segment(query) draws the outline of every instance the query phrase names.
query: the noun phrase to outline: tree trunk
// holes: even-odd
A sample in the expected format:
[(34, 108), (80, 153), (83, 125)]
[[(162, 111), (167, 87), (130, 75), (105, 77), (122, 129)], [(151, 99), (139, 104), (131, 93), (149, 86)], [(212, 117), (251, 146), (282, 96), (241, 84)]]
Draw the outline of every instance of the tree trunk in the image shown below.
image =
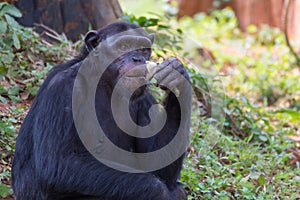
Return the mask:
[(213, 6), (213, 0), (177, 0), (179, 9), (178, 17), (180, 18), (186, 15), (188, 16), (192, 16), (199, 12), (204, 12), (208, 13), (208, 12)]
[(21, 11), (23, 13), (23, 17), (19, 19), (20, 23), (26, 26), (34, 26), (35, 23), (39, 24), (43, 24), (60, 33), (64, 32), (68, 38), (74, 41), (80, 39), (80, 35), (85, 34), (88, 30), (90, 24), (93, 29), (98, 29), (112, 22), (116, 21), (116, 19), (122, 16), (122, 11), (119, 4), (117, 0), (48, 0), (19, 0), (15, 4)]
[(236, 14), (239, 21), (240, 28), (243, 30), (246, 30), (248, 25), (253, 24), (257, 25), (264, 24), (268, 24), (271, 26), (282, 28), (281, 15), (282, 17), (283, 6), (284, 0), (249, 0), (245, 1), (235, 0), (231, 0), (231, 5), (235, 11)]
[[(260, 25), (263, 24), (267, 24), (274, 27), (277, 27), (283, 30), (282, 16), (283, 10), (284, 0), (230, 0), (228, 4), (224, 4), (223, 6), (231, 6), (235, 12), (236, 15), (239, 22), (239, 27), (245, 31), (250, 24)], [(300, 27), (298, 24), (300, 17), (300, 0), (291, 0), (291, 4), (288, 10), (287, 24), (288, 36), (294, 41), (296, 45), (300, 46)], [(177, 0), (179, 8), (179, 17), (186, 15), (192, 16), (198, 12), (209, 12), (213, 7), (213, 0), (190, 0), (186, 1), (182, 0)]]

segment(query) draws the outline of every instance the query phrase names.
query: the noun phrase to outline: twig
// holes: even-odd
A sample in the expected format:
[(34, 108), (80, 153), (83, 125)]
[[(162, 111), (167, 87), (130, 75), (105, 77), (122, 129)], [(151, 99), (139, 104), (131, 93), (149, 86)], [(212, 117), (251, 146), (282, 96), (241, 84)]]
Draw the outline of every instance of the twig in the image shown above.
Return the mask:
[(60, 37), (56, 37), (56, 36), (48, 32), (45, 32), (45, 35), (55, 40), (56, 40), (61, 43), (62, 41)]
[[(43, 24), (34, 23), (35, 26), (42, 28), (46, 31), (45, 34), (47, 36), (53, 39), (59, 41), (57, 42), (62, 42), (61, 36), (54, 30)], [(63, 37), (66, 39), (66, 36)]]
[(6, 79), (14, 81), (14, 82), (19, 84), (21, 85), (25, 85), (27, 84), (22, 81), (17, 79), (17, 78), (6, 76), (4, 76)]
[(292, 54), (295, 57), (298, 67), (300, 67), (300, 58), (295, 51), (291, 45), (288, 37), (287, 22), (288, 18), (288, 14), (289, 8), (291, 4), (291, 0), (285, 0), (284, 3), (283, 11), (282, 16), (282, 26), (285, 38), (286, 43)]
[(22, 82), (22, 81), (17, 79), (13, 77), (11, 77), (12, 80), (17, 83), (22, 85), (26, 85), (26, 83)]
[(50, 33), (57, 37), (60, 37), (60, 35), (54, 30), (47, 26), (46, 26), (43, 24), (34, 23), (35, 26), (40, 27), (44, 29)]

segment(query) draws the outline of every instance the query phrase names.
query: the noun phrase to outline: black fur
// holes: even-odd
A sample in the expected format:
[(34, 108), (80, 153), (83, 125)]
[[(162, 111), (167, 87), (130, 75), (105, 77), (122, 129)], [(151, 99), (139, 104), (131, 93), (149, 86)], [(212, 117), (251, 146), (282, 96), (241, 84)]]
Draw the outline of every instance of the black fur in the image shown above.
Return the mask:
[[(17, 200), (44, 200), (77, 199), (130, 200), (180, 200), (186, 198), (181, 185), (177, 181), (182, 166), (183, 156), (170, 165), (160, 170), (151, 173), (137, 174), (120, 172), (104, 165), (94, 158), (84, 147), (75, 128), (72, 115), (72, 90), (75, 78), (82, 61), (88, 54), (91, 49), (85, 46), (91, 44), (93, 48), (96, 42), (100, 42), (110, 36), (126, 30), (140, 28), (136, 25), (122, 22), (117, 22), (97, 31), (96, 40), (91, 41), (83, 47), (80, 55), (69, 62), (55, 66), (42, 85), (33, 103), (31, 108), (22, 125), (17, 139), (12, 171), (13, 187), (14, 193)], [(180, 121), (180, 107), (175, 95), (171, 93), (164, 102), (168, 115), (167, 123), (160, 133), (148, 139), (140, 139), (124, 134), (117, 126), (114, 121), (110, 109), (111, 85), (99, 84), (96, 94), (96, 108), (99, 122), (107, 135), (113, 142), (122, 148), (136, 152), (150, 152), (160, 148), (165, 145), (172, 139), (178, 128)], [(140, 125), (148, 124), (149, 120), (148, 112), (149, 108), (155, 101), (146, 88), (143, 94), (131, 101), (130, 112), (134, 121)], [(104, 77), (103, 81), (114, 81), (118, 73), (117, 68), (121, 62), (126, 62), (129, 57), (123, 57), (112, 64)]]

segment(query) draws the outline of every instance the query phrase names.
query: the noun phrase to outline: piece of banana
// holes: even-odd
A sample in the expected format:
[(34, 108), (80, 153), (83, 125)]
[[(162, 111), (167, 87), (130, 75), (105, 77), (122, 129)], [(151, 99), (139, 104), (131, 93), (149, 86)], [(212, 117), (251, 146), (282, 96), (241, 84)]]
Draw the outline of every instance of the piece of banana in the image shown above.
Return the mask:
[[(146, 65), (148, 73), (147, 76), (147, 80), (151, 83), (157, 86), (157, 81), (154, 77), (154, 75), (157, 71), (158, 70), (154, 68), (158, 66), (158, 63), (157, 63), (150, 61), (146, 61)], [(175, 88), (174, 90), (173, 88), (173, 91), (177, 98), (178, 96), (179, 98), (180, 92), (178, 89), (179, 88)]]
[(147, 67), (148, 73), (152, 71), (153, 68), (157, 66), (157, 63), (149, 61), (146, 61), (146, 65)]
[(151, 82), (149, 83), (156, 84), (157, 82), (158, 81), (154, 78), (154, 74), (156, 73), (155, 67), (159, 66), (158, 65), (157, 63), (149, 61), (146, 61), (146, 65), (148, 73), (147, 75), (147, 79)]

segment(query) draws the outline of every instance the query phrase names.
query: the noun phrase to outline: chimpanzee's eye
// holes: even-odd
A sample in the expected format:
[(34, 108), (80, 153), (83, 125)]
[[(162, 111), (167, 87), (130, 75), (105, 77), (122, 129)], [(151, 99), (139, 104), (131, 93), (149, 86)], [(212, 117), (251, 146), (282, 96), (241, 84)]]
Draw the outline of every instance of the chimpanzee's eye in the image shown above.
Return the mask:
[(130, 46), (127, 44), (123, 43), (122, 45), (121, 43), (119, 50), (122, 52), (126, 52), (130, 50)]
[(148, 60), (151, 55), (151, 49), (149, 48), (144, 48), (142, 49), (141, 50), (142, 53)]

